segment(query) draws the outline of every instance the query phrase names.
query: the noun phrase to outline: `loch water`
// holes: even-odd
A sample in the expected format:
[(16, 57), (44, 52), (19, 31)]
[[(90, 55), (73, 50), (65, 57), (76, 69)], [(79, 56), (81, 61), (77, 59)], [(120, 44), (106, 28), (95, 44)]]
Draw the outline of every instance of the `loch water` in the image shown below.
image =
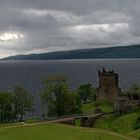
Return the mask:
[(98, 87), (98, 70), (103, 68), (104, 67), (108, 70), (112, 70), (113, 68), (115, 72), (119, 74), (119, 85), (122, 90), (126, 89), (133, 84), (140, 84), (140, 59), (96, 59), (92, 60), (54, 60), (32, 61), (0, 61), (0, 91), (8, 91), (12, 90), (13, 86), (17, 85), (18, 84), (22, 85), (29, 90), (34, 97), (35, 101), (35, 110), (34, 114), (37, 115), (41, 114), (40, 109), (40, 105), (39, 94), (42, 88), (42, 81), (46, 76), (59, 73), (63, 73), (68, 76), (69, 80), (70, 87), (72, 88), (76, 88), (81, 84), (88, 83), (86, 82), (91, 83), (97, 87)]

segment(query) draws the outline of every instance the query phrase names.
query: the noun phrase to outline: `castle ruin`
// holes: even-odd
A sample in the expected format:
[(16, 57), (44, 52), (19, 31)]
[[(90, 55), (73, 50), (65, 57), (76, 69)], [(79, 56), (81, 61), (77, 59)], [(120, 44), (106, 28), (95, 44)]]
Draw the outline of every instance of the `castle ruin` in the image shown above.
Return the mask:
[(119, 83), (118, 80), (118, 74), (113, 72), (115, 71), (114, 70), (110, 71), (106, 71), (104, 67), (101, 72), (99, 69), (98, 73), (99, 79), (99, 88), (97, 90), (97, 101), (100, 100), (104, 100), (109, 102), (114, 103), (117, 98), (118, 98), (121, 91), (118, 84)]
[(120, 89), (119, 86), (118, 74), (113, 71), (115, 70), (110, 71), (106, 71), (104, 67), (101, 72), (99, 69), (98, 73), (99, 79), (99, 88), (97, 88), (97, 101), (106, 101), (112, 103), (114, 105), (114, 109), (115, 113), (119, 115), (120, 114), (130, 112), (140, 107), (140, 94), (134, 93), (133, 94), (129, 93), (127, 96), (122, 94)]

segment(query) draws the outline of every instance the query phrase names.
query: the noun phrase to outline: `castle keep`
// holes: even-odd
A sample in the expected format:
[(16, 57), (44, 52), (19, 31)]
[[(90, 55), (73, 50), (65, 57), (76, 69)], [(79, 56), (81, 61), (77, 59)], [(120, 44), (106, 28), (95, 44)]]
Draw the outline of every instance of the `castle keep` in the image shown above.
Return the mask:
[(121, 91), (118, 85), (118, 74), (113, 72), (115, 71), (114, 70), (110, 71), (106, 71), (104, 67), (101, 72), (99, 69), (98, 73), (99, 79), (99, 88), (97, 90), (97, 100), (105, 100), (109, 102), (114, 103), (117, 98), (118, 98)]

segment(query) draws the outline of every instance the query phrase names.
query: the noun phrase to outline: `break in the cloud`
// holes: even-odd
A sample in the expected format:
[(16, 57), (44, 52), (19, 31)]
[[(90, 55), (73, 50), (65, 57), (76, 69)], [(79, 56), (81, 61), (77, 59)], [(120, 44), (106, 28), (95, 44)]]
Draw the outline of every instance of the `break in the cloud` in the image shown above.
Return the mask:
[(140, 43), (140, 30), (139, 26), (140, 22), (139, 16), (140, 12), (139, 6), (140, 4), (140, 0), (135, 0), (135, 3), (131, 0), (41, 0), (37, 1), (33, 0), (0, 0), (0, 58), (7, 56), (17, 54), (22, 54), (35, 53), (55, 51), (77, 49), (111, 46), (127, 44), (135, 44)]
[(8, 32), (9, 33), (3, 32), (5, 33), (1, 33), (0, 36), (0, 41), (6, 42), (18, 40), (21, 38), (24, 38), (23, 34), (16, 33), (12, 33)]

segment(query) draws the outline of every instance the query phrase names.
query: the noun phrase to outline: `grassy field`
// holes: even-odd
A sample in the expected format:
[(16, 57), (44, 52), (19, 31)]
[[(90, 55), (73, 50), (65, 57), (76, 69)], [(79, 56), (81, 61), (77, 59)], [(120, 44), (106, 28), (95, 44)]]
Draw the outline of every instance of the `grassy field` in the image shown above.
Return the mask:
[(135, 139), (123, 136), (123, 135), (115, 133), (109, 131), (105, 131), (100, 129), (92, 129), (76, 127), (69, 126), (57, 124), (36, 124), (30, 125), (32, 124), (26, 124), (28, 125), (16, 126), (18, 127), (13, 126), (5, 127), (6, 128), (1, 127), (0, 130), (0, 140), (135, 140)]

